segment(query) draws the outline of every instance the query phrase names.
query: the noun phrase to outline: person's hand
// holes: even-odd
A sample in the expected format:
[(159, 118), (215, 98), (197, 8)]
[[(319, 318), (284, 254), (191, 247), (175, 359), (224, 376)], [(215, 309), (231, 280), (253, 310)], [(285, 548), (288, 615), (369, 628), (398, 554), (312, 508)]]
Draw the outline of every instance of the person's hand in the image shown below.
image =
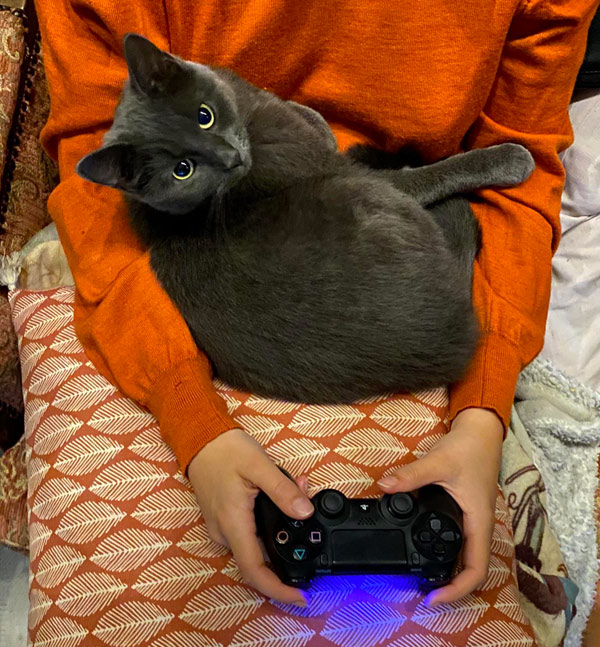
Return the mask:
[(298, 519), (306, 519), (315, 511), (306, 493), (307, 481), (305, 475), (293, 482), (278, 469), (257, 441), (240, 429), (233, 429), (219, 436), (203, 448), (194, 458), (188, 467), (188, 476), (198, 499), (205, 521), (209, 537), (214, 541), (231, 548), (242, 576), (246, 582), (264, 595), (284, 603), (306, 606), (306, 601), (301, 591), (283, 584), (275, 574), (266, 566), (256, 534), (254, 503), (259, 490), (263, 490), (286, 515)]
[[(439, 484), (446, 489), (463, 510), (464, 537), (464, 569), (449, 584), (430, 593), (425, 602), (430, 606), (456, 601), (481, 586), (487, 578), (494, 521), (494, 514), (504, 428), (502, 423), (495, 413), (486, 409), (470, 408), (459, 413), (454, 420), (450, 431), (427, 455), (401, 468), (378, 483), (385, 493), (407, 492), (431, 483)], [(387, 485), (388, 478), (393, 480)]]

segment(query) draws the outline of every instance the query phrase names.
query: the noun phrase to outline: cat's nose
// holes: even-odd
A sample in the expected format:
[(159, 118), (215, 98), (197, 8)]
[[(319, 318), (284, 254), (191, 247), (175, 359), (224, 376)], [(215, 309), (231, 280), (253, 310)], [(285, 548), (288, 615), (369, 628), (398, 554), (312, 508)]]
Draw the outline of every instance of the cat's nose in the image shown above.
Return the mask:
[(242, 157), (237, 149), (232, 149), (228, 154), (224, 160), (226, 165), (227, 169), (231, 169), (241, 165), (242, 163)]
[(248, 166), (250, 161), (250, 148), (237, 142), (234, 143), (227, 141), (218, 149), (218, 154), (220, 162), (228, 171), (239, 166)]

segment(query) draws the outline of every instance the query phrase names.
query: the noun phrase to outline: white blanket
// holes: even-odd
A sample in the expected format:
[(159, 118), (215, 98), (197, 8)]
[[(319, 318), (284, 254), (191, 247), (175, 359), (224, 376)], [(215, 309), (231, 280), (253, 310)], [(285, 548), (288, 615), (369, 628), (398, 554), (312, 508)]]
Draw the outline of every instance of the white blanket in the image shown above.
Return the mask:
[(549, 359), (565, 372), (597, 390), (600, 390), (600, 92), (585, 95), (570, 105), (570, 115), (574, 132), (574, 144), (561, 156), (566, 172), (566, 182), (562, 200), (561, 221), (563, 236), (553, 262), (552, 291), (546, 331), (545, 345), (540, 357)]

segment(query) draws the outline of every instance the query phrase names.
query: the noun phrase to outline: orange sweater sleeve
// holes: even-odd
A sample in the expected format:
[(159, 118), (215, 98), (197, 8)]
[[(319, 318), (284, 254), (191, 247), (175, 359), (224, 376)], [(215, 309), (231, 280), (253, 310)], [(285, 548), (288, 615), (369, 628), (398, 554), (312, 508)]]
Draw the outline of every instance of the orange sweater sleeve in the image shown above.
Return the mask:
[(184, 472), (192, 457), (208, 442), (221, 433), (236, 426), (228, 416), (225, 404), (212, 388), (210, 363), (198, 349), (183, 318), (161, 286), (151, 270), (148, 253), (142, 248), (129, 224), (124, 202), (118, 192), (86, 182), (73, 173), (75, 166), (81, 157), (101, 145), (103, 135), (109, 126), (127, 71), (121, 52), (122, 35), (128, 31), (141, 31), (164, 49), (169, 49), (163, 4), (160, 0), (114, 4), (92, 0), (35, 0), (40, 22), (43, 52), (51, 100), (50, 116), (41, 136), (42, 144), (53, 159), (58, 162), (61, 182), (50, 196), (48, 207), (65, 250), (76, 283), (75, 328), (88, 356), (102, 374), (119, 387), (123, 393), (146, 406), (158, 419), (163, 437), (173, 449)]
[(507, 141), (519, 142), (530, 150), (536, 160), (536, 169), (527, 182), (513, 189), (481, 191), (482, 202), (472, 204), (482, 228), (482, 246), (474, 271), (474, 300), (483, 329), (483, 339), (466, 377), (451, 389), (450, 419), (466, 407), (484, 407), (495, 411), (508, 426), (518, 374), (539, 352), (543, 344), (551, 281), (551, 258), (560, 238), (560, 205), (565, 173), (557, 154), (573, 142), (568, 109), (577, 73), (584, 55), (588, 28), (598, 4), (598, 0), (524, 0), (511, 25), (495, 80), (485, 107), (467, 135), (465, 148), (479, 148)]

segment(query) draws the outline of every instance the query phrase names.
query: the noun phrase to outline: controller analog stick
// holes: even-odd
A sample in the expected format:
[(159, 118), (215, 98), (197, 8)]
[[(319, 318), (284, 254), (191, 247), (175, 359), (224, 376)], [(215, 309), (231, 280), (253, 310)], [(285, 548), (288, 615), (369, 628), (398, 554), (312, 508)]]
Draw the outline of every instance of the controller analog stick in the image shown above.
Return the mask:
[(395, 493), (388, 499), (388, 510), (395, 518), (403, 518), (411, 515), (414, 508), (414, 503), (412, 497), (406, 493)]
[(332, 518), (340, 515), (344, 511), (345, 501), (343, 495), (338, 492), (331, 491), (326, 493), (320, 500), (319, 507), (323, 515)]

